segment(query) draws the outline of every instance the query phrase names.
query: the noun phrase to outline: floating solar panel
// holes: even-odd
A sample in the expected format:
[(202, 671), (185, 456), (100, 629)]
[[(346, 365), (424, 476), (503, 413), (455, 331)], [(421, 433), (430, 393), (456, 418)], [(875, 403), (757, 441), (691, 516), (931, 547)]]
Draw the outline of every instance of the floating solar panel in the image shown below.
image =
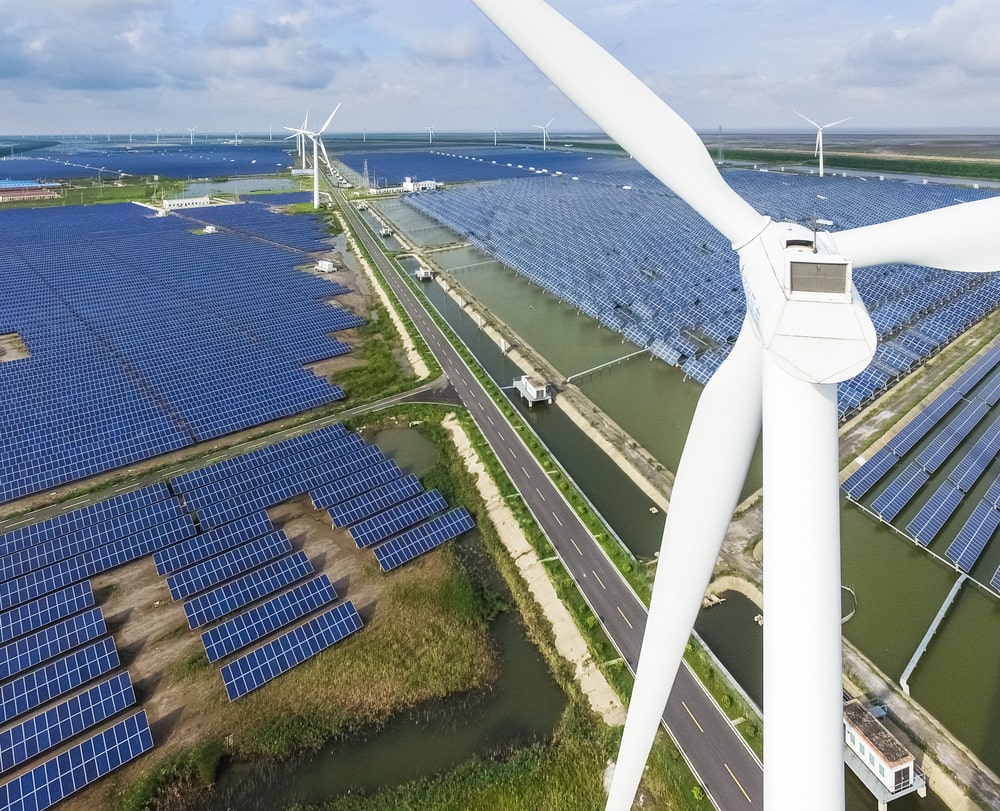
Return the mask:
[(953, 470), (948, 474), (948, 478), (960, 490), (967, 492), (973, 487), (1000, 450), (1000, 415), (996, 416), (984, 433), (958, 462)]
[(244, 655), (221, 668), (223, 678), (229, 698), (234, 701), (336, 643), (348, 635), (360, 629), (363, 624), (351, 601), (346, 601), (284, 634), (271, 642)]
[(913, 497), (919, 489), (930, 477), (924, 469), (913, 462), (892, 480), (883, 492), (872, 501), (872, 510), (886, 521), (891, 521), (906, 505)]
[(991, 348), (967, 370), (961, 375), (954, 385), (963, 395), (969, 392), (991, 371), (995, 368), (1000, 359), (1000, 344)]
[(65, 656), (26, 673), (0, 685), (0, 723), (5, 723), (16, 717), (40, 706), (58, 696), (73, 690), (85, 683), (118, 667), (120, 663), (113, 639), (105, 636), (96, 642), (76, 650)]
[(414, 474), (409, 474), (400, 478), (395, 479), (346, 501), (332, 505), (328, 511), (335, 527), (345, 527), (363, 520), (396, 504), (423, 492), (423, 486)]
[(465, 507), (459, 507), (408, 530), (396, 537), (381, 544), (374, 549), (375, 555), (383, 571), (388, 572), (408, 562), (416, 557), (461, 534), (474, 528), (475, 524)]
[(403, 476), (402, 472), (394, 460), (386, 459), (374, 464), (367, 468), (341, 477), (334, 481), (312, 488), (310, 492), (314, 507), (318, 509), (328, 508), (366, 492), (378, 486)]
[(39, 811), (47, 809), (118, 767), (151, 749), (153, 742), (145, 711), (141, 710), (138, 714), (125, 719), (43, 763), (0, 787), (0, 808)]
[(8, 678), (106, 633), (106, 629), (100, 607), (94, 607), (80, 614), (75, 615), (0, 647), (0, 680)]
[(894, 454), (901, 457), (911, 450), (962, 398), (961, 394), (955, 387), (949, 387), (915, 418), (896, 434), (887, 444)]
[(931, 542), (964, 499), (965, 493), (955, 487), (949, 482), (945, 480), (906, 527), (912, 536), (925, 546)]
[(186, 602), (184, 608), (191, 630), (198, 628), (244, 607), (257, 600), (291, 584), (313, 572), (313, 566), (302, 550), (277, 560), (243, 576), (225, 583)]
[(992, 407), (1000, 400), (1000, 375), (996, 375), (975, 391), (974, 397), (984, 402)]
[(266, 534), (274, 528), (265, 510), (241, 518), (234, 522), (222, 526), (156, 552), (154, 559), (159, 575), (167, 575), (190, 566), (199, 561), (230, 548)]
[(996, 572), (995, 572), (990, 581), (990, 585), (995, 589), (1000, 591), (1000, 568), (999, 566)]
[(351, 527), (350, 531), (358, 548), (367, 548), (403, 531), (420, 521), (446, 509), (448, 504), (436, 489), (390, 508), (367, 519)]
[(946, 556), (965, 572), (970, 572), (988, 542), (1000, 524), (1000, 513), (990, 504), (981, 500), (946, 551)]
[(6, 555), (44, 541), (49, 540), (143, 507), (170, 498), (169, 491), (164, 483), (159, 482), (153, 485), (135, 490), (100, 502), (11, 531), (0, 536), (0, 554)]
[(323, 574), (238, 615), (211, 629), (202, 633), (202, 639), (210, 662), (215, 662), (267, 636), (327, 604), (334, 602), (338, 596), (327, 575)]
[(166, 580), (173, 600), (181, 600), (212, 587), (291, 551), (291, 545), (282, 530), (274, 530), (266, 535), (222, 553), (172, 575)]
[(972, 401), (966, 405), (918, 455), (916, 461), (921, 466), (929, 472), (934, 473), (973, 430), (990, 409), (984, 402)]
[(884, 446), (843, 482), (842, 487), (849, 498), (856, 500), (862, 497), (876, 484), (880, 481), (899, 459), (888, 447)]
[(98, 684), (54, 707), (0, 732), (0, 771), (6, 771), (22, 764), (48, 750), (59, 745), (89, 728), (101, 723), (135, 703), (135, 695), (129, 674), (124, 672)]
[(24, 604), (10, 611), (0, 614), (0, 643), (4, 643), (89, 607), (94, 604), (93, 592), (89, 581), (83, 581), (65, 589), (47, 594), (30, 603)]

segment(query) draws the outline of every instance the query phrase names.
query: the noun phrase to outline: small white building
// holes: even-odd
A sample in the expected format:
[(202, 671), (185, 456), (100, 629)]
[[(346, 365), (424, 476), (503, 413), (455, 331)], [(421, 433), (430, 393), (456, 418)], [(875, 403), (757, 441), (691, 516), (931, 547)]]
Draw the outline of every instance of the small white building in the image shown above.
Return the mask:
[(885, 811), (890, 800), (915, 792), (922, 797), (926, 796), (926, 779), (915, 763), (915, 758), (890, 731), (855, 698), (844, 705), (845, 762), (877, 798), (879, 811)]
[(522, 396), (528, 403), (530, 408), (535, 402), (541, 402), (552, 403), (552, 397), (549, 385), (545, 382), (538, 378), (530, 375), (524, 375), (513, 380), (513, 385)]
[(172, 210), (186, 208), (202, 207), (211, 205), (210, 198), (207, 196), (185, 198), (167, 199), (162, 199), (162, 208), (166, 210)]
[(404, 177), (402, 188), (403, 192), (415, 192), (432, 191), (437, 189), (439, 185), (436, 181), (432, 180), (422, 181), (415, 181), (410, 177)]

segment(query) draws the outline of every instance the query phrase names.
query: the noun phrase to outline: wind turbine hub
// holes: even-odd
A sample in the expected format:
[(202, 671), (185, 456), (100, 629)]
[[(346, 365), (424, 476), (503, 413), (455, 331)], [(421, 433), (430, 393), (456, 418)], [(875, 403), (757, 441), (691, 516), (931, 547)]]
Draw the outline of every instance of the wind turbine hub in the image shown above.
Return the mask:
[(853, 284), (851, 259), (833, 252), (825, 234), (813, 232), (797, 224), (770, 222), (758, 236), (739, 249), (742, 276), (750, 320), (758, 339), (779, 365), (792, 376), (812, 383), (831, 383), (849, 379), (867, 367), (873, 358), (877, 342), (875, 331), (866, 308)]

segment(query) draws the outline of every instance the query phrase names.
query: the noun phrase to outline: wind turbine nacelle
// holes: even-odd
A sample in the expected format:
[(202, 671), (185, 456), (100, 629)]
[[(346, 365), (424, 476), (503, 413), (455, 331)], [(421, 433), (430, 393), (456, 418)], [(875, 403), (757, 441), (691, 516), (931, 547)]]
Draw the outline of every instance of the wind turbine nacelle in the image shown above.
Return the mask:
[(739, 250), (748, 314), (758, 339), (781, 367), (794, 377), (814, 383), (834, 383), (852, 378), (871, 363), (877, 344), (876, 334), (867, 310), (853, 284), (851, 263), (848, 258), (823, 251), (822, 241), (817, 245), (817, 234), (795, 224), (771, 222), (760, 235)]

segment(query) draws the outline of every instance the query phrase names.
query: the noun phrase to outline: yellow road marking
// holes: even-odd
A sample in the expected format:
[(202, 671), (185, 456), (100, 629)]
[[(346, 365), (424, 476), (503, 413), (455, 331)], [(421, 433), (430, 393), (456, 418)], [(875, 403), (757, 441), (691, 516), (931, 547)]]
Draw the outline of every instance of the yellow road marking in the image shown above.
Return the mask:
[(691, 719), (696, 725), (700, 732), (704, 733), (704, 730), (691, 711), (687, 705), (686, 702), (682, 701), (682, 705), (687, 712)]
[(599, 576), (596, 572), (592, 570), (592, 573), (597, 580), (604, 589), (606, 590), (606, 586), (605, 585)]
[(625, 615), (620, 606), (616, 608), (624, 620), (628, 625), (631, 630), (633, 627), (631, 623)]
[(574, 539), (570, 539), (572, 543), (576, 549), (578, 553), (582, 556), (582, 551), (575, 541)]
[(552, 514), (555, 519), (560, 526), (562, 527), (563, 525), (557, 514), (554, 511)]
[(724, 763), (725, 768), (741, 791), (746, 799), (748, 803), (752, 804), (752, 800), (740, 782), (727, 764)]

